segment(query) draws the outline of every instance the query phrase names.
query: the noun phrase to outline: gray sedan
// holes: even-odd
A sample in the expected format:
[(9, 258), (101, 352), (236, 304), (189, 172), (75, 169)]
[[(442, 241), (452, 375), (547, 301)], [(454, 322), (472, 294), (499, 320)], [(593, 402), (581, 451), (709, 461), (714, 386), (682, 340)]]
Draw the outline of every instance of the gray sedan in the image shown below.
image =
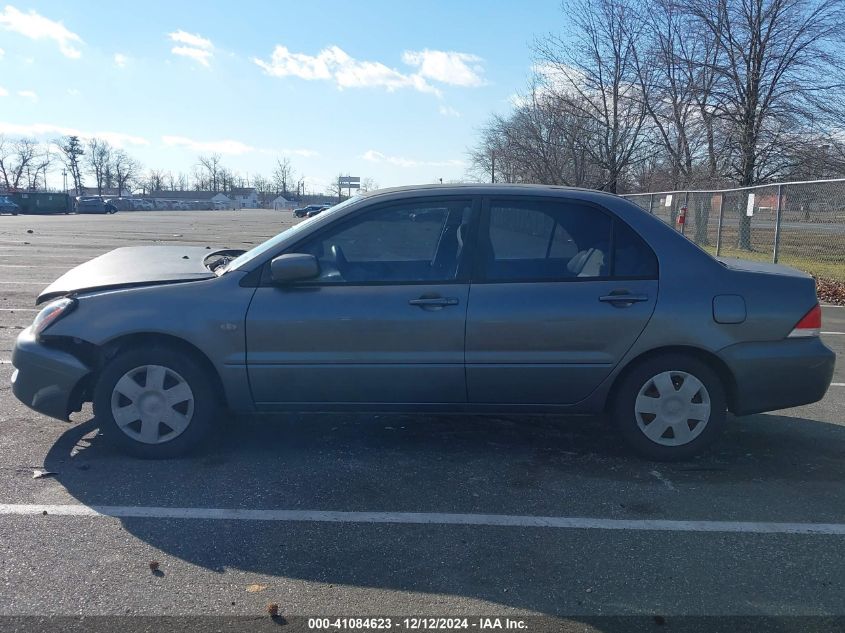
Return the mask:
[(727, 411), (741, 415), (811, 403), (823, 398), (832, 378), (835, 356), (820, 340), (821, 314), (812, 277), (784, 266), (713, 258), (667, 225), (622, 198), (598, 192), (545, 186), (425, 186), (384, 190), (357, 197), (289, 229), (246, 253), (160, 246), (119, 248), (68, 271), (39, 295), (42, 311), (19, 337), (13, 355), (15, 396), (37, 411), (62, 420), (91, 400), (103, 434), (134, 456), (170, 458), (195, 447), (221, 417), (217, 412), (348, 411), (592, 414), (609, 413), (612, 426), (643, 457), (665, 460), (689, 458), (707, 446), (724, 426)]

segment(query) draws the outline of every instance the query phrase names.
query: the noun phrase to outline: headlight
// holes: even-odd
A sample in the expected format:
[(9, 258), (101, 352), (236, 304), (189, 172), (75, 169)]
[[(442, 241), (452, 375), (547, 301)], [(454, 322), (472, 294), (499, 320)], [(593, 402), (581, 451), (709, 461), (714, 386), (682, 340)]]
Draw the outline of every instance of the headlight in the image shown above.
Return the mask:
[(32, 331), (35, 336), (39, 335), (53, 323), (72, 311), (76, 306), (77, 302), (74, 298), (64, 297), (51, 302), (44, 307), (38, 314), (32, 324)]

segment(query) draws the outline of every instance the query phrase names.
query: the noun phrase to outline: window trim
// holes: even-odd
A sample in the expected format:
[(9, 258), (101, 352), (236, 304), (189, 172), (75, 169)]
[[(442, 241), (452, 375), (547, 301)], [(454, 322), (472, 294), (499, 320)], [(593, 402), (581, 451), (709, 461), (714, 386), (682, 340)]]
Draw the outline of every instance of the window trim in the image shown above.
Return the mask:
[[(632, 227), (609, 209), (593, 202), (575, 198), (514, 195), (516, 196), (484, 196), (481, 202), (481, 212), (478, 218), (473, 262), (472, 283), (485, 284), (546, 283), (576, 283), (618, 281), (660, 280), (659, 258), (649, 243)], [(570, 206), (576, 205), (587, 207), (608, 217), (611, 222), (609, 246), (610, 262), (610, 275), (590, 277), (567, 277), (511, 279), (488, 278), (484, 258), (484, 250), (481, 246), (482, 236), (486, 233), (489, 237), (491, 210), (494, 205), (516, 205), (518, 204), (536, 205), (540, 204)], [(616, 227), (618, 222), (622, 222), (650, 251), (657, 265), (657, 275), (621, 276), (614, 276)], [(553, 217), (556, 229), (558, 221)]]
[[(480, 197), (475, 194), (465, 196), (443, 196), (417, 197), (373, 203), (360, 208), (342, 219), (328, 224), (303, 236), (291, 245), (271, 255), (261, 267), (260, 280), (257, 287), (270, 287), (288, 290), (329, 287), (409, 286), (456, 285), (471, 283), (477, 230), (480, 213)], [(447, 207), (463, 203), (471, 209), (469, 236), (464, 247), (464, 260), (468, 265), (460, 266), (456, 277), (450, 280), (386, 281), (354, 281), (332, 282), (306, 280), (283, 285), (274, 283), (270, 276), (270, 264), (274, 258), (287, 253), (298, 253), (297, 249), (304, 243), (335, 230), (342, 230), (359, 219), (361, 215), (378, 212), (384, 209), (400, 206), (422, 206), (440, 203)]]

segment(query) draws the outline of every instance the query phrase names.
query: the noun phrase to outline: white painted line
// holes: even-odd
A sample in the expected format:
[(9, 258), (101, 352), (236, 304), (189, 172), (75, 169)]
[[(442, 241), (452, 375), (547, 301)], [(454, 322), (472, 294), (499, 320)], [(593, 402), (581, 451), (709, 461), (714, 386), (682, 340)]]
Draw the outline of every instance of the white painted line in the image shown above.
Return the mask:
[(11, 360), (1, 359), (0, 360), (0, 365), (11, 364), (12, 361)]
[(693, 520), (647, 520), (483, 514), (324, 511), (318, 510), (277, 510), (116, 506), (88, 506), (77, 504), (58, 505), (0, 504), (0, 515), (41, 515), (45, 512), (50, 516), (209, 520), (348, 523), (371, 523), (526, 527), (566, 529), (587, 529), (692, 532), (716, 532), (770, 534), (845, 535), (845, 524), (822, 523), (749, 522)]
[(821, 304), (821, 307), (826, 308), (845, 308), (845, 305), (824, 304)]
[(845, 335), (845, 332), (827, 331), (822, 331), (821, 334), (826, 335)]
[(835, 382), (830, 384), (832, 385), (830, 386), (841, 387), (845, 387), (845, 383), (839, 383)]
[(11, 312), (40, 312), (40, 310), (36, 308), (0, 308), (0, 311)]

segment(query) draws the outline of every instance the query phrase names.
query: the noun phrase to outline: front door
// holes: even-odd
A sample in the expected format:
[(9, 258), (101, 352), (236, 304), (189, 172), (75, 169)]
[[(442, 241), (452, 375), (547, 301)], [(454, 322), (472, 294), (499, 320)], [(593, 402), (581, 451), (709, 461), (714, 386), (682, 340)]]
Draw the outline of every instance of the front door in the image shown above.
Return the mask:
[(464, 364), (464, 335), (468, 293), (464, 246), (472, 214), (472, 200), (413, 200), (364, 209), (350, 218), (340, 220), (287, 251), (316, 255), (321, 266), (320, 276), (312, 281), (282, 286), (264, 285), (257, 289), (247, 315), (247, 365), (253, 397), (260, 408), (295, 404), (466, 403)]
[(605, 210), (591, 205), (563, 199), (531, 202), (502, 199), (486, 203), (479, 232), (477, 267), (479, 280), (473, 283), (467, 319), (466, 358), (469, 402), (476, 403), (539, 404), (572, 404), (586, 397), (612, 371), (643, 330), (655, 308), (658, 286), (656, 257), (649, 247), (624, 223)]

